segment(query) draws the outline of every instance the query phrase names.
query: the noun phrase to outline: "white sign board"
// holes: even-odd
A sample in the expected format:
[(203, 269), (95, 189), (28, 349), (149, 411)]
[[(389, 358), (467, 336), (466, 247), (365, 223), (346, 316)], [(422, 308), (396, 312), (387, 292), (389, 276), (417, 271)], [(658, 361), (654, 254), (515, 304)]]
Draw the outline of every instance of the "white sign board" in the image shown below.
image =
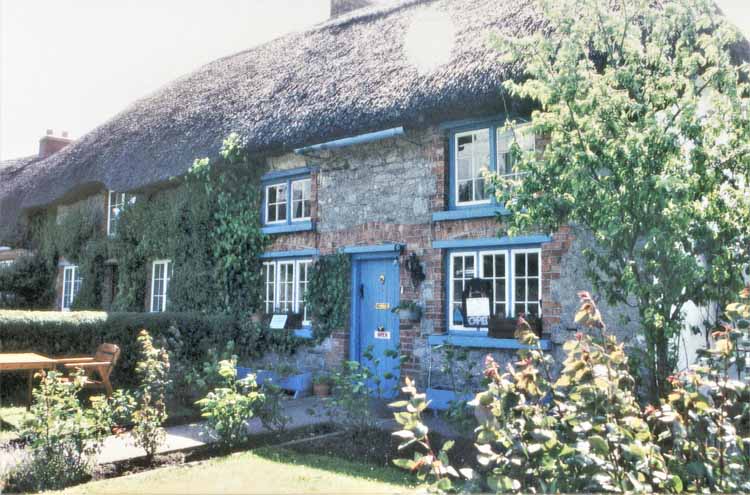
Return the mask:
[(374, 333), (374, 338), (377, 339), (390, 340), (390, 331), (380, 330), (376, 330)]
[(485, 297), (478, 298), (466, 298), (466, 309), (468, 318), (488, 318), (490, 315), (490, 299)]
[(287, 321), (288, 315), (284, 314), (274, 314), (271, 320), (269, 325), (271, 329), (284, 329)]

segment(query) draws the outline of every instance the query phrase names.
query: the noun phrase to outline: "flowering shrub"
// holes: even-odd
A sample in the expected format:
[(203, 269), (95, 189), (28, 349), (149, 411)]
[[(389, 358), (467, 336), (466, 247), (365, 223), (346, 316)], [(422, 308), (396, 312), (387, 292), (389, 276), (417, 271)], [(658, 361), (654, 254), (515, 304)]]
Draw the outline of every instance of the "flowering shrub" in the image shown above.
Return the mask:
[[(634, 394), (634, 382), (623, 345), (610, 335), (594, 301), (587, 292), (578, 293), (582, 304), (574, 319), (587, 330), (564, 344), (566, 357), (556, 380), (551, 373), (552, 357), (543, 352), (539, 339), (524, 319), (520, 317), (515, 337), (528, 347), (518, 352), (521, 359), (502, 368), (488, 355), (484, 373), (489, 382), (487, 390), (478, 394), (473, 402), (483, 420), (476, 432), (477, 459), (486, 469), (482, 487), (497, 492), (590, 492), (617, 491), (662, 492), (707, 491), (722, 492), (750, 490), (750, 399), (747, 383), (729, 376), (736, 359), (735, 342), (750, 325), (750, 288), (742, 292), (740, 303), (729, 305), (726, 313), (730, 320), (713, 333), (715, 345), (706, 351), (701, 363), (670, 379), (672, 390), (661, 407), (650, 406), (642, 410)], [(448, 461), (445, 445), (437, 454), (430, 445), (427, 429), (421, 421), (421, 413), (427, 406), (423, 394), (419, 394), (408, 379), (405, 391), (411, 399), (392, 404), (405, 410), (394, 415), (404, 429), (394, 434), (403, 440), (402, 448), (415, 444), (423, 451), (412, 459), (399, 459), (396, 465), (433, 478), (438, 489), (452, 489), (450, 478), (460, 477)], [(459, 470), (462, 476), (478, 478), (469, 471)]]

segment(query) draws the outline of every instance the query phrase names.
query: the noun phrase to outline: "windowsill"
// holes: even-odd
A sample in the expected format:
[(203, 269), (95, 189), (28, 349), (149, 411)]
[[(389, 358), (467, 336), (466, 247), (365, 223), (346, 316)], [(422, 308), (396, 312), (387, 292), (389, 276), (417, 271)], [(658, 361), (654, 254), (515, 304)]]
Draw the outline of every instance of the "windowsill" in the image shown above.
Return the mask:
[[(506, 349), (511, 349), (515, 350), (522, 349), (529, 349), (532, 347), (522, 344), (514, 339), (505, 339), (489, 338), (486, 334), (477, 332), (477, 335), (464, 335), (453, 333), (428, 336), (428, 344), (433, 345), (450, 344), (458, 347), (479, 348)], [(543, 350), (550, 350), (550, 341), (547, 339), (541, 339), (541, 346)]]
[(266, 235), (310, 231), (314, 230), (314, 225), (312, 221), (308, 220), (304, 221), (280, 224), (272, 224), (261, 227), (261, 232)]
[(487, 205), (460, 207), (450, 210), (436, 212), (432, 213), (432, 222), (483, 218), (494, 217), (498, 215), (509, 215), (508, 210), (502, 206), (494, 204)]

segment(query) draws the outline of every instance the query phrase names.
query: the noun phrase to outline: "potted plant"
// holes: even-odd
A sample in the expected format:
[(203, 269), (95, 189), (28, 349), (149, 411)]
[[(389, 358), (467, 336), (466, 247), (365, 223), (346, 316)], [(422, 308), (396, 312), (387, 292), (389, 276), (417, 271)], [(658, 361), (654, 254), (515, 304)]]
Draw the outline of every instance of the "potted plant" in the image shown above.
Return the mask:
[(325, 374), (324, 375), (320, 375), (313, 378), (313, 392), (315, 396), (322, 397), (326, 397), (330, 395), (330, 393), (332, 382), (332, 376)]
[(392, 311), (393, 313), (398, 314), (400, 321), (418, 321), (421, 319), (422, 311), (421, 307), (416, 303), (412, 301), (401, 301)]

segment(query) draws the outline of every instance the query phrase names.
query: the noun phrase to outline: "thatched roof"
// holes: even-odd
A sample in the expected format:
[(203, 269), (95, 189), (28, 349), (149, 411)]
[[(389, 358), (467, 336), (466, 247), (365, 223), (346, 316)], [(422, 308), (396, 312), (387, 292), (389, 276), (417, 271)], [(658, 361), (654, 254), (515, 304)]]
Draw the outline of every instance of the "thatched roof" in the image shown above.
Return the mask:
[(10, 240), (15, 240), (20, 228), (19, 222), (21, 215), (21, 203), (28, 187), (33, 184), (27, 180), (32, 174), (32, 168), (41, 161), (38, 155), (0, 161), (0, 245)]
[[(401, 0), (340, 16), (305, 32), (294, 33), (246, 51), (214, 61), (138, 101), (106, 123), (39, 164), (34, 173), (25, 175), (23, 208), (37, 207), (78, 196), (95, 185), (123, 191), (138, 189), (184, 173), (197, 157), (216, 155), (225, 136), (235, 131), (246, 138), (249, 151), (257, 153), (272, 153), (355, 134), (401, 125), (422, 127), (429, 123), (479, 113), (487, 114), (500, 110), (500, 83), (508, 76), (497, 61), (498, 53), (488, 47), (489, 33), (498, 29), (513, 35), (534, 28), (538, 19), (527, 0)], [(430, 73), (420, 73), (404, 56), (404, 38), (412, 18), (430, 8), (449, 14), (455, 26), (455, 44), (450, 61)]]
[[(437, 122), (503, 111), (500, 82), (518, 73), (516, 68), (502, 66), (488, 41), (493, 31), (515, 36), (537, 29), (542, 23), (530, 0), (402, 0), (342, 15), (309, 30), (288, 35), (252, 49), (214, 61), (185, 76), (142, 99), (63, 150), (16, 175), (12, 181), (0, 180), (0, 226), (17, 213), (17, 207), (34, 208), (73, 199), (101, 187), (121, 191), (137, 190), (185, 173), (196, 157), (215, 156), (224, 138), (233, 131), (244, 137), (248, 151), (261, 155), (284, 152), (298, 147), (390, 127), (423, 127)], [(405, 40), (411, 22), (422, 13), (438, 11), (448, 15), (455, 29), (455, 42), (448, 61), (425, 73), (411, 64), (405, 54)]]

